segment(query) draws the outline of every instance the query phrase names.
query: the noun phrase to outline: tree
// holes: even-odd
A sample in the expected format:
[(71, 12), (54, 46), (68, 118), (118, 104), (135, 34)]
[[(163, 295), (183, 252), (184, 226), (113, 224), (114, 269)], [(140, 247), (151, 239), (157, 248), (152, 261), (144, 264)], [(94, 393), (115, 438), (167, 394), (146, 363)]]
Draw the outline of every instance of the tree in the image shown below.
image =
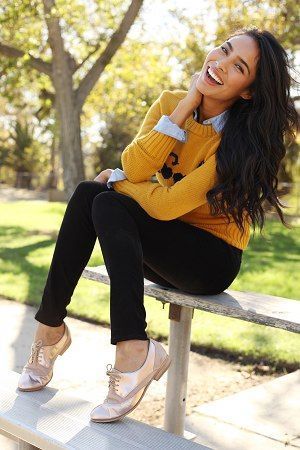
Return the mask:
[[(144, 0), (132, 0), (117, 29), (111, 35), (107, 43), (104, 43), (104, 33), (99, 32), (98, 39), (93, 41), (92, 45), (87, 45), (82, 26), (82, 5), (74, 0), (72, 5), (58, 0), (43, 0), (42, 5), (37, 1), (26, 0), (22, 2), (9, 0), (5, 5), (0, 7), (2, 14), (3, 33), (6, 42), (0, 42), (0, 53), (9, 59), (9, 65), (12, 66), (12, 60), (20, 59), (28, 68), (33, 69), (46, 76), (50, 81), (51, 89), (48, 93), (55, 110), (59, 133), (59, 146), (61, 153), (65, 191), (69, 197), (79, 182), (85, 178), (81, 145), (81, 125), (80, 121), (83, 105), (101, 75), (124, 41), (142, 6)], [(72, 26), (77, 39), (82, 38), (88, 51), (78, 62), (68, 49), (66, 34), (68, 26)], [(16, 35), (16, 24), (24, 28), (24, 19), (29, 17), (33, 21), (40, 25), (39, 33), (33, 30), (32, 42), (26, 45), (22, 40), (22, 36)], [(114, 23), (113, 10), (123, 7), (123, 1), (116, 0), (109, 5), (110, 11), (106, 13), (106, 21), (109, 27)], [(107, 6), (105, 2), (99, 0), (95, 5), (95, 14), (103, 14)], [(47, 43), (42, 42), (45, 25), (47, 29)], [(18, 42), (20, 47), (15, 46), (14, 42)], [(33, 51), (29, 46), (33, 43)], [(102, 50), (99, 56), (99, 49)]]
[[(120, 156), (125, 147), (131, 142), (138, 131), (147, 112), (151, 105), (159, 96), (164, 89), (174, 89), (178, 86), (172, 84), (170, 77), (170, 55), (164, 51), (164, 44), (155, 42), (142, 42), (128, 38), (118, 53), (118, 60), (112, 61), (110, 68), (105, 77), (99, 81), (85, 104), (82, 124), (83, 130), (93, 125), (94, 135), (93, 144), (89, 135), (86, 139), (83, 132), (83, 143), (85, 151), (85, 161), (88, 172), (89, 164), (94, 168), (90, 173), (98, 172), (108, 167), (113, 168), (117, 167), (121, 168)], [(95, 133), (95, 124), (97, 124), (98, 140)]]
[(40, 143), (33, 138), (34, 132), (34, 127), (29, 127), (27, 121), (20, 117), (14, 123), (13, 128), (10, 132), (5, 144), (3, 143), (0, 148), (0, 158), (2, 155), (2, 164), (5, 166), (10, 167), (16, 172), (16, 178), (15, 187), (31, 189), (32, 179), (36, 171), (38, 173), (45, 169), (49, 163), (47, 157), (42, 150)]

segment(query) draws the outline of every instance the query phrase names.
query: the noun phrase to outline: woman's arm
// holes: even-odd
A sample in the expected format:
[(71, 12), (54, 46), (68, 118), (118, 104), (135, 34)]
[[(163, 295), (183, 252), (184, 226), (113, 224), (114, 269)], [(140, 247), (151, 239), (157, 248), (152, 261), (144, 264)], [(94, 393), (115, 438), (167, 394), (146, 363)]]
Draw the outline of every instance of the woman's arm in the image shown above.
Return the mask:
[[(126, 176), (129, 181), (135, 183), (148, 180), (160, 169), (178, 141), (175, 137), (168, 135), (153, 129), (163, 115), (167, 112), (164, 105), (168, 105), (170, 93), (170, 91), (164, 90), (158, 99), (152, 105), (149, 109), (145, 117), (141, 127), (138, 133), (134, 139), (124, 150), (121, 155), (121, 160), (123, 169)], [(170, 116), (173, 123), (181, 126), (192, 113), (194, 105), (184, 99), (179, 101), (175, 109)]]
[(216, 161), (215, 152), (200, 166), (170, 187), (166, 187), (162, 186), (158, 183), (153, 183), (150, 181), (144, 181), (137, 183), (133, 183), (127, 180), (118, 181), (113, 184), (115, 191), (128, 195), (139, 203), (146, 212), (152, 217), (161, 220), (171, 220), (179, 217), (198, 207), (207, 202), (206, 193), (217, 184)]

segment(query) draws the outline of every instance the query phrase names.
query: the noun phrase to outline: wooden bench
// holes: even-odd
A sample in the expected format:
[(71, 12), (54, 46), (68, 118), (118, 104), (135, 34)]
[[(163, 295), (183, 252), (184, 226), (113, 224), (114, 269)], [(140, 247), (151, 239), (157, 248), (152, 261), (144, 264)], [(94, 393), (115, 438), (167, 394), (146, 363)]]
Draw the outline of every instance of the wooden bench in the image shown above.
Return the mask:
[(115, 423), (95, 423), (90, 420), (90, 411), (95, 405), (88, 401), (70, 395), (49, 386), (42, 390), (34, 392), (21, 392), (16, 389), (19, 377), (19, 373), (6, 371), (8, 372), (0, 372), (0, 434), (19, 443), (19, 450), (34, 450), (39, 449), (48, 450), (69, 449), (75, 450), (147, 449), (193, 449), (203, 450), (208, 448), (184, 438), (167, 432), (159, 428), (142, 423), (134, 419), (127, 417)]
[[(300, 301), (251, 292), (241, 292), (227, 289), (222, 294), (198, 296), (186, 293), (176, 289), (169, 289), (144, 279), (144, 294), (164, 303), (169, 303), (169, 317), (170, 321), (169, 342), (169, 352), (172, 362), (167, 373), (167, 384), (165, 404), (164, 430), (179, 435), (184, 436), (184, 428), (190, 344), (191, 326), (194, 309), (197, 309), (246, 321), (278, 328), (297, 333), (300, 333)], [(107, 284), (111, 284), (105, 265), (95, 267), (85, 267), (81, 277)]]

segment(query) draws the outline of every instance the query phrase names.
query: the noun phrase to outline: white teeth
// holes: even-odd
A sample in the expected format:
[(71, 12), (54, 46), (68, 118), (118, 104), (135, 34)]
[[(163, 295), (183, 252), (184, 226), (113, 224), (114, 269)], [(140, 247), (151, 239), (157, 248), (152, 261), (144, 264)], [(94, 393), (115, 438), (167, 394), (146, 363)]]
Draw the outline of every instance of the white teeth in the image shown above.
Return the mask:
[(214, 74), (214, 73), (210, 68), (209, 66), (208, 71), (208, 72), (219, 84), (223, 84), (221, 80), (217, 77), (218, 76)]

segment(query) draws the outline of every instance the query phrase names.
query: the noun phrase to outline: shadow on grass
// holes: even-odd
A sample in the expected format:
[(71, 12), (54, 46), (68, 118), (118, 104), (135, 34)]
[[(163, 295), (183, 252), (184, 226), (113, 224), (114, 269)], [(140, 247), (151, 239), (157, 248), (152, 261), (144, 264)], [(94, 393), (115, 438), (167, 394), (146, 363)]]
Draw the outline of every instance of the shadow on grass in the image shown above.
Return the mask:
[[(255, 373), (266, 374), (276, 374), (274, 373), (283, 374), (290, 373), (300, 369), (300, 364), (296, 362), (288, 362), (284, 360), (274, 360), (267, 356), (263, 357), (253, 354), (241, 354), (241, 352), (223, 349), (219, 349), (212, 345), (207, 344), (203, 345), (193, 342), (192, 342), (190, 347), (191, 351), (216, 359), (220, 359), (232, 363), (238, 363), (243, 366), (253, 366), (252, 369)], [(251, 340), (255, 340), (256, 333), (252, 333)], [(258, 336), (258, 340), (260, 340), (260, 336)], [(265, 342), (269, 342), (266, 338)]]
[[(14, 268), (13, 273), (17, 274), (20, 273), (25, 273), (28, 278), (28, 290), (27, 297), (36, 306), (40, 300), (40, 295), (42, 294), (48, 273), (49, 268), (44, 268), (44, 267), (35, 265), (29, 262), (27, 258), (30, 254), (32, 252), (38, 249), (51, 247), (56, 243), (55, 239), (50, 239), (42, 240), (38, 242), (20, 247), (8, 248), (0, 248), (0, 257), (4, 262), (4, 268), (3, 273), (7, 272), (12, 273), (12, 267)], [(19, 239), (21, 237), (25, 237), (38, 234), (43, 235), (48, 234), (40, 232), (38, 233), (33, 233), (34, 230), (28, 231), (18, 226), (13, 227), (0, 227), (0, 235), (12, 240), (16, 237)], [(9, 270), (5, 271), (6, 264)], [(50, 261), (49, 262), (49, 266), (50, 268)]]
[[(257, 230), (254, 238), (251, 236), (249, 244), (247, 249), (243, 255), (243, 262), (241, 266), (240, 274), (242, 275), (244, 271), (257, 273), (257, 271), (273, 269), (279, 263), (286, 263), (300, 262), (300, 252), (299, 239), (297, 234), (285, 229), (284, 232), (280, 229), (284, 227), (277, 223), (278, 224), (272, 224), (272, 227), (267, 225), (264, 233), (261, 237)], [(245, 261), (247, 266), (243, 267)]]

